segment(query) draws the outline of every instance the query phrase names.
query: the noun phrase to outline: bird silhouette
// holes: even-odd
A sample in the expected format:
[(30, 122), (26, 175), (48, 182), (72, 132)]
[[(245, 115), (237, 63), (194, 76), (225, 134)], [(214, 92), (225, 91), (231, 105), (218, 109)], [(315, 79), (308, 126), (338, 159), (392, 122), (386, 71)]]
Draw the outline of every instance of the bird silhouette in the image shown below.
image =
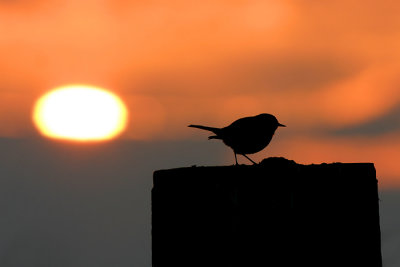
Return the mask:
[(236, 165), (238, 165), (237, 154), (243, 155), (254, 164), (257, 164), (246, 155), (256, 153), (264, 149), (270, 142), (275, 132), (278, 127), (287, 127), (279, 122), (274, 115), (264, 113), (256, 116), (240, 118), (228, 126), (222, 128), (218, 128), (199, 125), (190, 125), (187, 127), (191, 127), (209, 131), (215, 134), (208, 137), (208, 139), (221, 139), (225, 144), (233, 149)]

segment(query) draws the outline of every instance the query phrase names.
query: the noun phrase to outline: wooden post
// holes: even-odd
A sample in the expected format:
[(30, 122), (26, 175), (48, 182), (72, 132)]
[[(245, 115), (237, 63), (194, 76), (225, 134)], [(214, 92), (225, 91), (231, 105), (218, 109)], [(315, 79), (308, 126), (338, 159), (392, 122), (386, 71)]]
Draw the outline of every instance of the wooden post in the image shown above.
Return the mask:
[(152, 249), (153, 267), (234, 266), (342, 266), (382, 266), (380, 242), (380, 231), (377, 183), (375, 169), (373, 163), (338, 163), (314, 165), (301, 165), (283, 158), (268, 158), (258, 165), (248, 166), (194, 167), (154, 171), (154, 186), (152, 190)]

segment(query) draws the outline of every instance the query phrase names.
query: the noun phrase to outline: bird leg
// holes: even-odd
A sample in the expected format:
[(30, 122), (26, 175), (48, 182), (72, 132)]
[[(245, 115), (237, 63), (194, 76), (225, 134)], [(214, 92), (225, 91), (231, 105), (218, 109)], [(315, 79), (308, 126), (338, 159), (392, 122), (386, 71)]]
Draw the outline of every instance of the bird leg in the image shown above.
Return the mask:
[(254, 164), (256, 165), (257, 163), (252, 160), (247, 156), (245, 154), (241, 154)]

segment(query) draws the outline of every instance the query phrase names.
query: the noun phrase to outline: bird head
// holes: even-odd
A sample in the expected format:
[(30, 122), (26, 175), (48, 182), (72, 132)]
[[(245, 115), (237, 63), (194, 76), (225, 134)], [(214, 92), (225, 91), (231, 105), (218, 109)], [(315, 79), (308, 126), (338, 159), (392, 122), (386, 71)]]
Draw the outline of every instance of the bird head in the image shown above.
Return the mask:
[(277, 118), (273, 115), (265, 113), (263, 113), (257, 116), (257, 117), (265, 123), (269, 125), (272, 125), (276, 127), (274, 128), (282, 127), (286, 127), (286, 125), (284, 125), (278, 122)]

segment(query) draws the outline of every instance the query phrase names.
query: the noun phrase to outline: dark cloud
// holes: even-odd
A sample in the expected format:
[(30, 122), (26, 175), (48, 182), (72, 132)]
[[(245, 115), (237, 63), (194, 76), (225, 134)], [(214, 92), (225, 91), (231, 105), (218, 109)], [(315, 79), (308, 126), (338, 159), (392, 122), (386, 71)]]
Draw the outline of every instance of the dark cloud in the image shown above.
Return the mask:
[(398, 231), (398, 227), (400, 224), (400, 218), (399, 213), (394, 211), (399, 208), (400, 200), (400, 192), (397, 190), (389, 190), (387, 191), (381, 191), (379, 196), (380, 202), (379, 206), (381, 222), (381, 233), (383, 261), (383, 266), (390, 267), (396, 267), (400, 265), (400, 260), (398, 256), (398, 250), (394, 248), (398, 247), (400, 238), (400, 232)]
[[(234, 81), (241, 82), (242, 86), (247, 84), (255, 89), (282, 90), (292, 91), (295, 90), (311, 90), (320, 88), (348, 77), (360, 70), (360, 64), (353, 59), (336, 57), (336, 59), (327, 55), (319, 55), (317, 54), (300, 56), (296, 52), (295, 54), (253, 58), (247, 59), (239, 63), (234, 65), (234, 70), (231, 76)], [(249, 90), (253, 90), (250, 86)]]
[[(4, 267), (25, 266), (73, 266), (77, 267), (96, 266), (102, 267), (117, 266), (129, 266), (142, 267), (151, 266), (151, 217), (150, 192), (152, 185), (152, 172), (157, 169), (189, 166), (193, 164), (204, 165), (219, 164), (222, 153), (226, 152), (225, 146), (206, 141), (138, 142), (118, 141), (99, 145), (82, 146), (44, 140), (1, 139), (0, 141), (0, 210), (2, 217), (0, 221), (0, 265)], [(398, 258), (391, 252), (396, 250), (399, 238), (397, 228), (399, 217), (397, 213), (399, 194), (396, 190), (394, 198), (387, 195), (381, 196), (382, 214), (382, 243), (384, 262), (389, 266), (397, 266)]]
[(2, 217), (0, 221), (0, 263), (1, 267), (24, 266), (133, 266), (142, 267), (151, 266), (151, 203), (152, 173), (158, 169), (188, 166), (199, 164), (211, 165), (220, 163), (225, 147), (208, 141), (143, 142), (121, 141), (100, 144), (82, 145), (38, 139), (25, 140), (0, 138), (0, 213)]
[(330, 133), (340, 136), (370, 136), (372, 137), (390, 133), (400, 131), (400, 104), (395, 107), (385, 114), (377, 118), (364, 123), (335, 130)]
[(347, 59), (338, 57), (334, 58), (326, 55), (317, 55), (299, 56), (294, 54), (286, 55), (255, 56), (254, 54), (248, 54), (244, 57), (237, 57), (228, 61), (197, 69), (189, 70), (180, 69), (174, 70), (166, 70), (146, 75), (135, 81), (130, 78), (125, 78), (125, 87), (138, 92), (144, 92), (152, 94), (156, 94), (160, 97), (166, 96), (201, 95), (221, 95), (242, 93), (251, 94), (267, 91), (306, 91), (315, 90), (347, 78), (357, 73), (362, 69), (362, 65), (356, 59)]

